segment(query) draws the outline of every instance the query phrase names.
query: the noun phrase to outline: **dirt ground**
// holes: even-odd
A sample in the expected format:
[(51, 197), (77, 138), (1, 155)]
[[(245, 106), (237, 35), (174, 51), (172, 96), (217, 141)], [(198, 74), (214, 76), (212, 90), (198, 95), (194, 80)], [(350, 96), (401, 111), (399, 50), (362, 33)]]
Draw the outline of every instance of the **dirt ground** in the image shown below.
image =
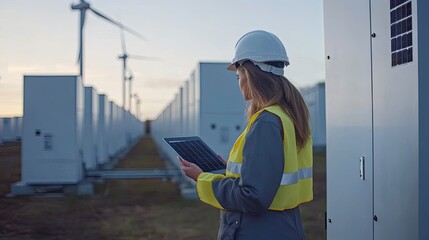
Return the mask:
[[(122, 240), (151, 239), (216, 239), (218, 224), (218, 210), (204, 204), (197, 200), (185, 200), (181, 198), (179, 189), (176, 185), (168, 181), (156, 180), (113, 180), (95, 185), (95, 195), (86, 197), (68, 194), (64, 196), (56, 194), (28, 197), (6, 198), (5, 194), (9, 192), (10, 184), (20, 180), (20, 161), (21, 147), (19, 143), (0, 145), (0, 240), (23, 240), (38, 239), (55, 240), (93, 239)], [(315, 200), (302, 206), (302, 213), (304, 226), (308, 240), (318, 240), (325, 239), (324, 218), (326, 200), (325, 153), (321, 152), (315, 154), (314, 183)], [(133, 168), (157, 169), (165, 168), (150, 137), (146, 137), (136, 145), (119, 164), (117, 168)]]

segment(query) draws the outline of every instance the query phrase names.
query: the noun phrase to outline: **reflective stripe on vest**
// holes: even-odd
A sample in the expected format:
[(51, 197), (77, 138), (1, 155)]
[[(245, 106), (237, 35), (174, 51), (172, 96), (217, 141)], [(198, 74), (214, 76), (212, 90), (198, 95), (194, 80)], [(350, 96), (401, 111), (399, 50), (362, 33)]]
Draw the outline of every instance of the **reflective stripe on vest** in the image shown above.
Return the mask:
[[(310, 166), (310, 168), (306, 168), (300, 169), (296, 172), (283, 174), (282, 177), (280, 185), (283, 186), (290, 185), (298, 183), (299, 180), (307, 179), (308, 178), (312, 178), (313, 174), (313, 170)], [(227, 166), (227, 170), (230, 172), (241, 175), (241, 168), (242, 164), (231, 162), (229, 162)]]

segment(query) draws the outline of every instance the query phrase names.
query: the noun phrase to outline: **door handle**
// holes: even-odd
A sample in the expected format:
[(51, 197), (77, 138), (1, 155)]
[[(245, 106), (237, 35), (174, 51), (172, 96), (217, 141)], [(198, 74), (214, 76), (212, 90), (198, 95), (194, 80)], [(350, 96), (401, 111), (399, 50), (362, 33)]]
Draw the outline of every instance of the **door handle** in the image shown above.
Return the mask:
[(360, 178), (361, 180), (365, 180), (365, 157), (363, 156), (361, 157), (360, 158)]

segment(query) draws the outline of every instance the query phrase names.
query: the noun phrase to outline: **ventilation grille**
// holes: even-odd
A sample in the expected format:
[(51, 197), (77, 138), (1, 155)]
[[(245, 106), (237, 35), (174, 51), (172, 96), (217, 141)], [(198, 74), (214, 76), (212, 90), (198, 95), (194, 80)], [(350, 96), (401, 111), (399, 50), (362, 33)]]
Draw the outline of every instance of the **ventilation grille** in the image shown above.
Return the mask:
[(391, 61), (392, 67), (404, 64), (413, 61), (413, 48), (412, 44), (413, 40), (412, 33), (412, 11), (411, 0), (390, 0), (390, 12), (391, 34)]

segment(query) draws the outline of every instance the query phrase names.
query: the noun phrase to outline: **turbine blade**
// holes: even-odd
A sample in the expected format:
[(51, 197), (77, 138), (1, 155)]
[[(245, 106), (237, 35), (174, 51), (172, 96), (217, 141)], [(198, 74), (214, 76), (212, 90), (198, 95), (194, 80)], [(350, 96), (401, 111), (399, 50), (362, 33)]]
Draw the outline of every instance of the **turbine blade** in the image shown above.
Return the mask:
[(133, 78), (134, 74), (133, 76), (133, 73), (129, 67), (128, 66), (127, 70), (131, 78)]
[[(81, 60), (81, 50), (79, 49), (77, 61), (77, 64), (79, 64)], [(81, 47), (82, 46), (78, 47), (81, 48)]]
[(86, 11), (83, 11), (81, 15), (81, 30), (83, 30), (85, 22)]
[(126, 49), (125, 38), (123, 29), (121, 26), (120, 30), (121, 38), (121, 42), (122, 50), (123, 54), (126, 54)]
[[(80, 34), (83, 34), (83, 30), (85, 22), (85, 11), (83, 11), (80, 16), (81, 16), (80, 29)], [(82, 46), (79, 40), (79, 50), (77, 62), (79, 64), (81, 62), (82, 56)]]
[(124, 29), (126, 31), (132, 34), (138, 38), (144, 41), (148, 41), (147, 40), (144, 36), (130, 28), (119, 22), (108, 17), (93, 9), (94, 8), (89, 7), (89, 11), (90, 10), (95, 14), (102, 18), (119, 27)]
[(127, 55), (129, 59), (130, 58), (140, 60), (158, 61), (162, 61), (161, 60), (160, 58), (152, 57), (143, 56), (137, 55)]

